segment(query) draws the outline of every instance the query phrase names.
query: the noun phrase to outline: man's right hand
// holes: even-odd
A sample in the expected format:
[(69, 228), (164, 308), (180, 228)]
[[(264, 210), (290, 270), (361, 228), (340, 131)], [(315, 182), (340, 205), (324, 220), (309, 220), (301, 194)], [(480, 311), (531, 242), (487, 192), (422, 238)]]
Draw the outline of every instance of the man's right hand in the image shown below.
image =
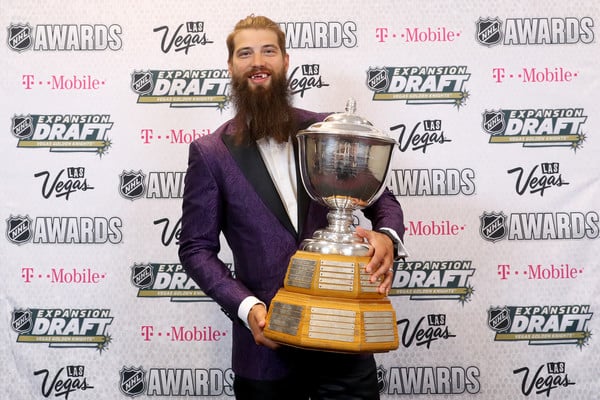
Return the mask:
[(281, 346), (276, 342), (265, 337), (264, 334), (264, 329), (266, 325), (266, 321), (267, 311), (265, 305), (258, 303), (253, 306), (248, 314), (248, 322), (256, 344), (264, 346), (274, 350)]

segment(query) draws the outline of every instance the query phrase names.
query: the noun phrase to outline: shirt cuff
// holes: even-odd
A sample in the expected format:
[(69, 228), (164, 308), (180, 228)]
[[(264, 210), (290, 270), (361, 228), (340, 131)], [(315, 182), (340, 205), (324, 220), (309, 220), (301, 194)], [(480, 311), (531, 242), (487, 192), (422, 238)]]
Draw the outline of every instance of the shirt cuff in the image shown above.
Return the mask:
[(379, 232), (387, 235), (392, 241), (394, 245), (394, 259), (397, 260), (402, 256), (403, 243), (396, 231), (393, 229), (385, 227), (381, 227), (383, 228), (378, 229)]
[(248, 315), (252, 307), (257, 304), (263, 304), (266, 308), (266, 304), (254, 296), (248, 296), (241, 302), (238, 308), (238, 317), (244, 324), (248, 328), (250, 328), (248, 321)]

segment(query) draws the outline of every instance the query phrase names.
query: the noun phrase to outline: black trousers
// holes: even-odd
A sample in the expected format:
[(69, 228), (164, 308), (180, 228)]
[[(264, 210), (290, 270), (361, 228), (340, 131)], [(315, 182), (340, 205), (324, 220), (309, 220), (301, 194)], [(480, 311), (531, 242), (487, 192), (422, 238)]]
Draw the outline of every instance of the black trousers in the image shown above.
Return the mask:
[(234, 382), (234, 391), (237, 400), (379, 400), (379, 390), (375, 360), (373, 356), (307, 351), (298, 351), (290, 357), (290, 364), (293, 370), (291, 374), (284, 379), (272, 381), (258, 381), (236, 376)]

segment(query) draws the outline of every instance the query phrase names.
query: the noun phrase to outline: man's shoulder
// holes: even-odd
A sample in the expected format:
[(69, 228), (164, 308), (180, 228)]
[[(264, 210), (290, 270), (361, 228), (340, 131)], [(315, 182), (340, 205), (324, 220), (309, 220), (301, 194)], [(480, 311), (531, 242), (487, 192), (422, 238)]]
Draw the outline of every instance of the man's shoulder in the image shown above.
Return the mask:
[(296, 118), (299, 124), (307, 126), (313, 123), (323, 121), (327, 116), (332, 113), (319, 112), (298, 108), (293, 108)]
[(201, 144), (208, 145), (220, 142), (223, 135), (231, 134), (232, 130), (233, 122), (233, 118), (221, 124), (218, 128), (205, 135), (203, 135), (195, 140), (196, 143)]

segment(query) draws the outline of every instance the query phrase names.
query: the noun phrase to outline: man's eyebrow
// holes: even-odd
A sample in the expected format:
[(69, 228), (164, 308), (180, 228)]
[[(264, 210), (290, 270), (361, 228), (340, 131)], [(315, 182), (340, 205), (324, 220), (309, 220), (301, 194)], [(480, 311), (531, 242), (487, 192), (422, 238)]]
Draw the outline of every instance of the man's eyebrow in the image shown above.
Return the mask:
[[(278, 50), (280, 49), (278, 45), (276, 44), (266, 44), (259, 47), (262, 49), (268, 48), (272, 49), (276, 49)], [(236, 50), (236, 52), (247, 50), (252, 50), (255, 48), (251, 46), (244, 46), (246, 47), (241, 47)]]

